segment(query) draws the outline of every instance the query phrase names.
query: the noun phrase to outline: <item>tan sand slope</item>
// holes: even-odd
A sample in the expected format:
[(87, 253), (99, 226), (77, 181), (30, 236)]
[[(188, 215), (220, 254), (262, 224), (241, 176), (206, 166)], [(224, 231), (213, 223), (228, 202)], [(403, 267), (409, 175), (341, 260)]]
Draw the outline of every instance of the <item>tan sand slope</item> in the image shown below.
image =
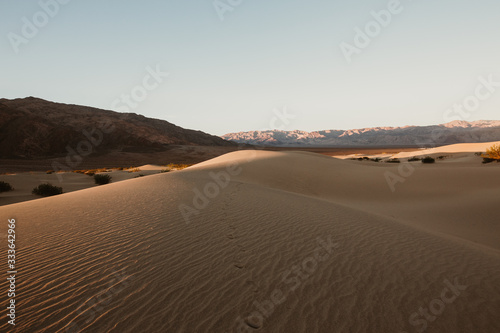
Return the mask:
[(457, 153), (483, 153), (494, 144), (500, 144), (500, 142), (489, 142), (485, 143), (472, 143), (456, 144), (439, 147), (421, 150), (414, 152), (404, 152), (394, 155), (395, 158), (404, 158), (413, 156), (432, 155), (436, 154)]
[[(493, 332), (500, 331), (500, 254), (488, 234), (497, 239), (499, 235), (494, 203), (500, 191), (497, 166), (460, 167), (453, 164), (438, 164), (419, 168), (392, 192), (386, 183), (385, 172), (398, 170), (396, 166), (345, 161), (308, 153), (251, 152), (246, 151), (229, 154), (176, 173), (159, 174), (37, 200), (0, 207), (0, 217), (17, 219), (19, 282), (19, 317), (15, 329), (20, 332), (400, 332)], [(468, 216), (457, 216), (468, 210), (482, 213), (471, 221)], [(413, 220), (406, 215), (412, 212), (422, 214), (423, 218)], [(450, 221), (445, 219), (453, 208), (459, 211)], [(439, 229), (422, 221), (440, 222)], [(0, 232), (5, 233), (6, 223), (1, 225)], [(3, 320), (0, 329), (8, 329)], [(477, 228), (477, 234), (467, 234)]]

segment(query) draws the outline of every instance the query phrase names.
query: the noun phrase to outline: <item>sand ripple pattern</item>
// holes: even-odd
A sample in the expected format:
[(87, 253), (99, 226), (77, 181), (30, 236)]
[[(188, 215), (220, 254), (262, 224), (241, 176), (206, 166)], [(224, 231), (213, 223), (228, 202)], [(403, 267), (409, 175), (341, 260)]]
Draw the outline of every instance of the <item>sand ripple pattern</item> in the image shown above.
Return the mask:
[[(236, 177), (187, 225), (177, 207), (181, 203), (192, 204), (194, 188), (202, 188), (210, 179), (208, 172), (222, 169), (216, 166), (183, 172), (150, 176), (35, 201), (0, 207), (1, 219), (16, 218), (18, 226), (18, 315), (16, 328), (11, 329), (3, 318), (0, 331), (27, 332), (241, 332), (418, 332), (409, 322), (410, 316), (440, 296), (446, 280), (457, 280), (468, 288), (433, 321), (429, 322), (425, 332), (500, 332), (500, 256), (457, 240), (422, 231), (390, 219), (351, 208), (308, 192), (288, 191), (280, 187), (248, 181), (248, 176)], [(338, 244), (325, 261), (318, 262), (314, 271), (299, 277), (300, 284), (293, 290), (283, 280), (283, 274), (314, 256), (318, 247), (318, 238), (330, 238)], [(255, 304), (269, 300), (276, 289), (286, 292), (286, 298), (259, 322), (251, 314), (258, 310)], [(238, 329), (239, 320), (248, 323)]]

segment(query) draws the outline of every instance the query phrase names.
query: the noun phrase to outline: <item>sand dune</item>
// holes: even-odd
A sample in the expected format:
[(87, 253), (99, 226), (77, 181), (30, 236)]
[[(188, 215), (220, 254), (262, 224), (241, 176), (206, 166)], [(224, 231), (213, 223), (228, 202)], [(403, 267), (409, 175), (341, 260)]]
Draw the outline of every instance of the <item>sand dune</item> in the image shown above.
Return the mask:
[(395, 155), (394, 158), (402, 158), (414, 156), (431, 155), (437, 154), (456, 153), (483, 153), (490, 147), (494, 144), (500, 144), (500, 142), (488, 142), (486, 143), (470, 143), (456, 144), (438, 147), (421, 150), (414, 152), (403, 152)]
[(422, 157), (427, 156), (436, 157), (443, 156), (447, 158), (447, 161), (456, 161), (458, 158), (461, 162), (473, 160), (477, 160), (476, 153), (485, 153), (487, 149), (496, 144), (500, 144), (500, 140), (495, 142), (477, 143), (470, 143), (456, 144), (436, 147), (434, 148), (422, 148), (417, 150), (400, 152), (395, 154), (388, 153), (365, 155), (360, 154), (340, 155), (334, 157), (341, 159), (348, 159), (357, 158), (361, 156), (378, 157), (384, 159), (394, 158), (401, 159), (406, 159), (412, 157)]
[[(500, 192), (499, 165), (444, 163), (433, 165), (415, 165), (415, 170), (392, 190), (387, 182), (387, 172), (399, 174), (398, 166), (371, 162), (345, 161), (305, 152), (241, 151), (225, 155), (178, 172), (133, 179), (47, 198), (0, 207), (0, 216), (17, 220), (19, 280), (19, 317), (15, 329), (20, 332), (392, 332), (499, 332), (500, 294), (500, 230), (496, 205)], [(0, 233), (5, 233), (6, 223), (1, 225)], [(0, 329), (8, 329), (3, 320)]]

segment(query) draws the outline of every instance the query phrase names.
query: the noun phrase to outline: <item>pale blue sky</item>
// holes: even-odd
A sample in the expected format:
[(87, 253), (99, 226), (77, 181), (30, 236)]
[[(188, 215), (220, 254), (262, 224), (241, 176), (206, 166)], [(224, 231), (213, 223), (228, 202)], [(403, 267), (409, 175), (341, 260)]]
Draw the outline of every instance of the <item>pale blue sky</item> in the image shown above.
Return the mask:
[[(272, 123), (285, 129), (317, 130), (386, 126), (421, 125), (443, 123), (445, 110), (475, 93), (478, 77), (492, 75), (500, 83), (500, 2), (496, 0), (401, 0), (402, 12), (392, 15), (392, 21), (348, 64), (340, 48), (340, 42), (354, 43), (355, 27), (364, 28), (373, 18), (371, 12), (387, 9), (388, 2), (379, 0), (356, 2), (325, 0), (244, 0), (220, 20), (211, 0), (106, 0), (73, 0), (61, 6), (58, 11), (27, 43), (19, 45), (17, 54), (9, 40), (9, 32), (22, 36), (23, 16), (32, 22), (35, 14), (42, 10), (38, 1), (14, 1), (0, 0), (0, 46), (2, 57), (0, 64), (0, 97), (11, 98), (34, 96), (53, 101), (111, 109), (114, 101), (142, 83), (148, 67), (159, 67), (170, 75), (130, 112), (163, 119), (183, 127), (196, 129), (219, 135), (231, 132), (269, 128), (274, 115), (273, 110), (286, 108), (295, 118), (286, 123)], [(500, 119), (500, 88), (462, 120)]]

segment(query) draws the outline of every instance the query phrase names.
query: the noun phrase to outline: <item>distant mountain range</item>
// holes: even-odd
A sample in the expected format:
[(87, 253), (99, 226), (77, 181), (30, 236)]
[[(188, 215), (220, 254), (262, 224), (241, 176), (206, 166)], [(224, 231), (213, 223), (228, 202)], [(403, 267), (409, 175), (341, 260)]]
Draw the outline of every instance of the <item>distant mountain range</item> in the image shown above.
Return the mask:
[(121, 113), (83, 106), (56, 103), (32, 97), (14, 100), (0, 99), (0, 158), (35, 158), (59, 156), (68, 153), (68, 149), (104, 153), (111, 151), (136, 151), (143, 152), (164, 150), (170, 145), (231, 146), (236, 144), (200, 131), (185, 129), (163, 120), (149, 118), (133, 113)]
[(326, 130), (310, 132), (296, 130), (292, 131), (272, 130), (231, 133), (220, 136), (226, 140), (255, 145), (280, 146), (394, 146), (435, 146), (459, 143), (470, 143), (496, 141), (500, 141), (500, 121), (485, 121), (472, 122), (462, 121), (455, 121), (441, 125), (429, 126), (379, 127), (348, 130)]

